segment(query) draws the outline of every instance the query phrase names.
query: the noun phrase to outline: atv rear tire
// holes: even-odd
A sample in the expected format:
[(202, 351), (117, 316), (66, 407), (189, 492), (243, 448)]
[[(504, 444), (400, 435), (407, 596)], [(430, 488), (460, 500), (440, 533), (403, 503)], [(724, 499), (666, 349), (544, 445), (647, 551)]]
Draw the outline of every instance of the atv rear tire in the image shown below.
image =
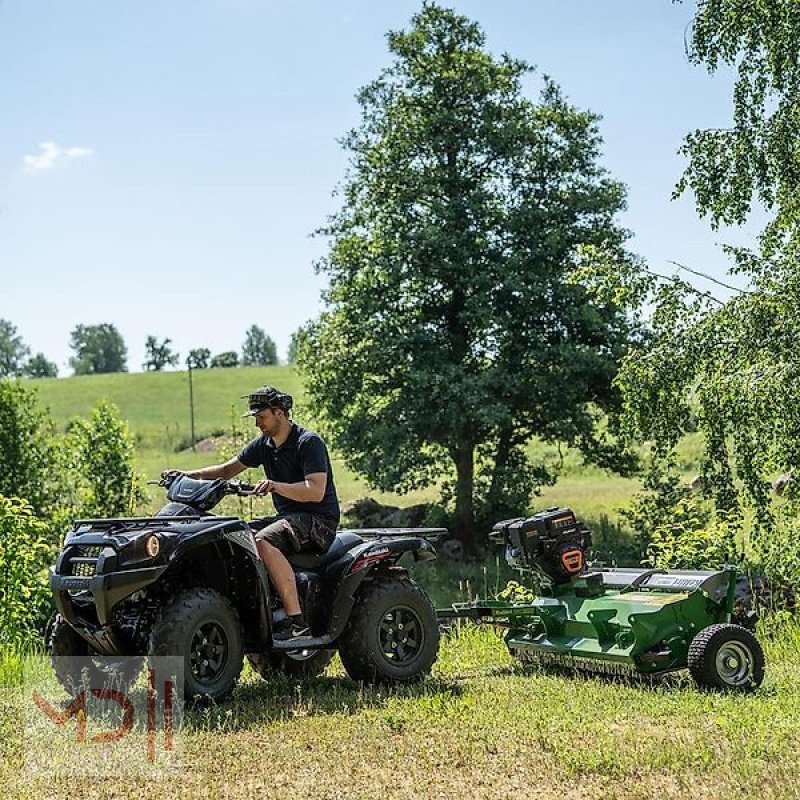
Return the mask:
[(239, 678), (243, 664), (243, 646), (241, 625), (237, 611), (228, 599), (216, 591), (205, 588), (194, 588), (180, 593), (163, 608), (154, 623), (150, 637), (149, 652), (151, 656), (178, 656), (184, 658), (184, 696), (187, 701), (199, 699), (220, 702), (232, 692)]
[(61, 615), (57, 614), (48, 629), (47, 647), (56, 677), (68, 694), (75, 695), (82, 686), (96, 689), (109, 688), (125, 691), (134, 684), (143, 666), (142, 657), (124, 656), (104, 656), (98, 653), (71, 627)]
[(276, 674), (284, 675), (293, 678), (304, 680), (315, 678), (323, 674), (333, 658), (335, 651), (329, 650), (317, 650), (315, 651), (297, 651), (247, 654), (247, 658), (251, 666), (263, 679), (268, 681), (274, 678)]
[(370, 682), (410, 682), (421, 678), (428, 672), (438, 656), (439, 628), (435, 610), (423, 589), (409, 578), (377, 578), (364, 584), (358, 595), (347, 626), (339, 641), (339, 650), (342, 662), (349, 676), (354, 680)]
[(764, 678), (765, 660), (761, 645), (749, 630), (735, 624), (714, 624), (705, 628), (698, 633), (691, 642), (688, 654), (688, 665), (690, 673), (699, 686), (710, 689), (745, 692), (753, 691), (760, 686)]

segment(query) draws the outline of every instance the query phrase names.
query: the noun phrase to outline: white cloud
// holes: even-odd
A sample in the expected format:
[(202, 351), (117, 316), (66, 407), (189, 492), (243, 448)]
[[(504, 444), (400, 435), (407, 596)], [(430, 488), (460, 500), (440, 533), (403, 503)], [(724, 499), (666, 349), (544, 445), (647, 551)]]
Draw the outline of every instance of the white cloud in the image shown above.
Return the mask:
[(58, 160), (87, 157), (93, 154), (93, 150), (85, 147), (63, 147), (53, 141), (39, 143), (40, 152), (36, 155), (24, 155), (23, 162), (25, 171), (30, 172), (44, 171), (53, 167)]

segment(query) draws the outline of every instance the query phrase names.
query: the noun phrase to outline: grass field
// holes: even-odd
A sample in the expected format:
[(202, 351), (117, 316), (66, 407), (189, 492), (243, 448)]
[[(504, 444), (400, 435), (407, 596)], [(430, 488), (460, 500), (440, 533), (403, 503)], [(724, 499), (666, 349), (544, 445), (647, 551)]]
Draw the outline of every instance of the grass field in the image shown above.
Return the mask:
[[(800, 798), (796, 772), (800, 744), (800, 627), (791, 622), (761, 632), (768, 663), (766, 683), (752, 696), (727, 696), (697, 691), (684, 673), (647, 683), (524, 669), (512, 662), (501, 640), (489, 629), (463, 628), (445, 639), (431, 678), (417, 685), (390, 689), (361, 686), (347, 679), (337, 658), (324, 677), (301, 685), (279, 677), (267, 683), (247, 668), (230, 702), (188, 712), (181, 735), (182, 762), (176, 772), (143, 777), (131, 771), (132, 762), (109, 762), (108, 774), (100, 778), (77, 775), (72, 767), (83, 759), (79, 746), (24, 737), (24, 716), (32, 701), (19, 685), (22, 668), (45, 675), (41, 657), (0, 653), (0, 785), (5, 799), (94, 797), (110, 800), (134, 798), (339, 798), (484, 798), (606, 800), (668, 800), (682, 798), (789, 800)], [(118, 404), (135, 437), (140, 468), (151, 478), (164, 466), (190, 468), (215, 461), (215, 453), (174, 452), (176, 444), (189, 432), (186, 372), (156, 375), (121, 375), (35, 382), (60, 427), (104, 397)], [(303, 394), (290, 368), (199, 371), (195, 389), (200, 433), (228, 430), (243, 404), (237, 398), (262, 382), (275, 383), (297, 395), (297, 418), (303, 422)], [(569, 504), (590, 521), (616, 517), (639, 485), (582, 465), (575, 453), (567, 453), (562, 478), (543, 492), (536, 505)], [(459, 565), (442, 561), (416, 565), (413, 572), (438, 605), (496, 591), (511, 575), (503, 563)], [(375, 493), (348, 471), (334, 453), (337, 481), (343, 501), (368, 494), (398, 504), (437, 499), (435, 487), (403, 498)], [(686, 474), (696, 469), (697, 443), (689, 441), (681, 453)], [(136, 730), (127, 743), (141, 751), (144, 733)], [(532, 453), (546, 456), (548, 448), (532, 442)], [(31, 763), (47, 765), (37, 773)], [(154, 492), (152, 507), (161, 504)]]
[[(149, 479), (156, 478), (164, 467), (190, 469), (216, 462), (219, 454), (212, 452), (175, 451), (179, 446), (190, 441), (190, 421), (188, 372), (119, 374), (36, 380), (29, 383), (38, 390), (42, 403), (49, 408), (59, 429), (64, 429), (72, 416), (86, 416), (100, 400), (106, 399), (118, 406), (134, 437), (139, 469)], [(279, 386), (295, 396), (295, 418), (301, 423), (308, 418), (303, 388), (292, 366), (199, 370), (193, 372), (196, 432), (199, 439), (222, 431), (229, 432), (233, 425), (252, 426), (252, 421), (239, 419), (246, 406), (240, 397), (262, 383)], [(618, 508), (626, 503), (638, 488), (638, 481), (613, 476), (600, 470), (583, 466), (577, 453), (566, 451), (562, 477), (554, 487), (544, 487), (537, 505), (572, 504), (580, 515), (595, 520), (605, 515), (616, 520)], [(372, 490), (348, 469), (342, 458), (334, 451), (332, 456), (338, 491), (342, 502), (369, 495), (382, 502), (403, 505), (437, 500), (437, 489), (433, 487), (401, 496)], [(556, 457), (555, 449), (532, 442), (531, 455)], [(151, 511), (162, 504), (158, 489), (151, 491)]]
[(755, 798), (781, 800), (800, 797), (796, 774), (800, 728), (800, 630), (792, 626), (775, 639), (767, 639), (768, 676), (763, 687), (752, 696), (727, 696), (698, 692), (684, 673), (666, 677), (652, 684), (523, 669), (512, 662), (500, 640), (489, 630), (466, 629), (445, 641), (432, 677), (422, 684), (388, 690), (357, 685), (345, 677), (337, 660), (324, 677), (303, 685), (280, 679), (266, 683), (248, 670), (230, 703), (188, 713), (182, 737), (182, 764), (177, 772), (144, 779), (115, 766), (109, 776), (99, 779), (71, 775), (78, 747), (49, 744), (45, 764), (63, 765), (38, 775), (31, 768), (36, 743), (21, 734), (24, 697), (19, 688), (6, 688), (0, 695), (0, 784), (8, 800), (43, 798), (256, 798), (574, 798), (584, 800), (642, 800), (678, 798)]

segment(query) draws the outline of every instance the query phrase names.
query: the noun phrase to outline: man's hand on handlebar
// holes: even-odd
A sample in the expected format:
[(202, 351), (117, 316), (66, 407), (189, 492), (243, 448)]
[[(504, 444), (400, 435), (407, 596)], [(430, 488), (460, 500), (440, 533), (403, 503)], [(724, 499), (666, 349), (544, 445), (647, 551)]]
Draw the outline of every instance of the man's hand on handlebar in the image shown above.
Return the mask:
[(257, 495), (263, 495), (271, 493), (274, 491), (274, 481), (270, 479), (266, 479), (259, 482), (254, 488), (253, 493)]
[(163, 469), (160, 474), (160, 479), (157, 481), (148, 481), (149, 484), (167, 487), (171, 485), (177, 478), (186, 474), (184, 471), (173, 469)]
[(174, 469), (164, 469), (161, 473), (161, 478), (176, 478), (187, 473), (183, 472), (185, 471)]

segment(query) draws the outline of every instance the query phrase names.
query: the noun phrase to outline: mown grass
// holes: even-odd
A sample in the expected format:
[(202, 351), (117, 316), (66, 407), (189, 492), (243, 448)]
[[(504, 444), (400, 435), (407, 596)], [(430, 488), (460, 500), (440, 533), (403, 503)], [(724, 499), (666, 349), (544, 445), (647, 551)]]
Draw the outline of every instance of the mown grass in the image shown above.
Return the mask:
[(188, 713), (183, 733), (183, 764), (179, 773), (146, 780), (121, 772), (96, 781), (67, 774), (38, 776), (25, 774), (25, 744), (18, 731), (22, 702), (19, 690), (6, 690), (0, 702), (0, 738), (3, 742), (0, 781), (6, 798), (73, 797), (122, 798), (134, 797), (283, 798), (507, 798), (719, 798), (798, 798), (796, 771), (800, 730), (800, 629), (792, 623), (765, 640), (769, 669), (764, 686), (750, 697), (698, 692), (683, 673), (650, 684), (523, 669), (512, 663), (501, 641), (489, 629), (464, 628), (443, 641), (441, 656), (430, 679), (418, 685), (391, 689), (360, 686), (347, 679), (337, 661), (322, 678), (300, 685), (287, 680), (265, 682), (248, 671), (229, 703)]

